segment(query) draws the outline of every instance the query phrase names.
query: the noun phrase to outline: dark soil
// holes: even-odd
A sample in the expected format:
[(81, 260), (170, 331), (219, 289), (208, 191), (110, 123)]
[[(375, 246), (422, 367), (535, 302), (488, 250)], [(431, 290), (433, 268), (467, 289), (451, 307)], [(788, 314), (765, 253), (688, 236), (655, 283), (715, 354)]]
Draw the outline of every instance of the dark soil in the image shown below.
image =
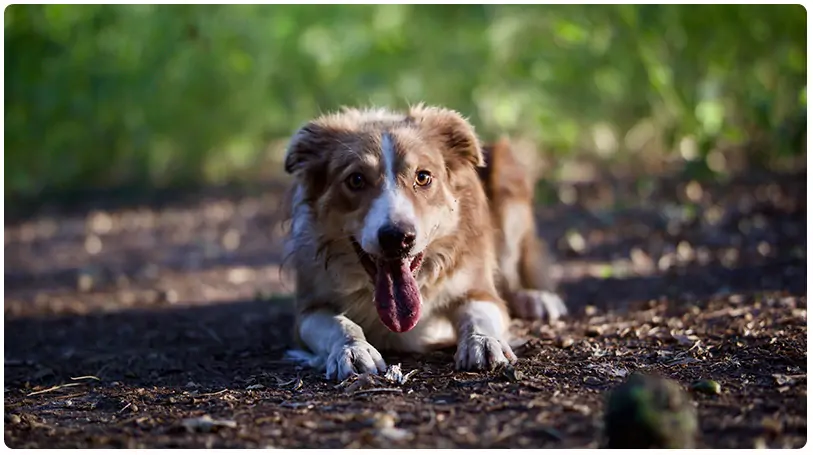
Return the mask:
[[(636, 371), (659, 373), (687, 387), (700, 378), (721, 383), (721, 395), (694, 395), (702, 434), (700, 448), (803, 447), (807, 432), (806, 178), (805, 174), (753, 176), (714, 185), (673, 180), (623, 181), (558, 188), (559, 194), (576, 195), (575, 204), (556, 203), (539, 209), (540, 234), (550, 241), (559, 263), (554, 271), (573, 314), (553, 325), (516, 322), (515, 333), (527, 342), (517, 349), (519, 376), (453, 372), (453, 351), (439, 352), (424, 358), (384, 356), (391, 363), (401, 362), (403, 371), (419, 370), (405, 384), (343, 385), (327, 382), (317, 373), (283, 361), (292, 323), (289, 274), (280, 272), (281, 240), (277, 214), (281, 193), (271, 190), (244, 196), (205, 194), (174, 204), (130, 206), (107, 204), (104, 211), (79, 209), (5, 222), (4, 431), (6, 445), (17, 448), (116, 447), (425, 447), (429, 448), (600, 447), (603, 443), (601, 421), (606, 393)], [(185, 419), (206, 415), (233, 423), (210, 430), (183, 424)]]

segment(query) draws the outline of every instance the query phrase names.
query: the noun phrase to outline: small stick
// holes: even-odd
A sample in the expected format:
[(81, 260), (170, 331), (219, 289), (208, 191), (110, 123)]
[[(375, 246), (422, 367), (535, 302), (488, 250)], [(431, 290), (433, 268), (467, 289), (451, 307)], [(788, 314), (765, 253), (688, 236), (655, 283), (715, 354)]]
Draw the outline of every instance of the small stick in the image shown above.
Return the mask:
[(76, 386), (83, 385), (82, 383), (69, 383), (67, 384), (66, 384), (54, 386), (50, 388), (39, 391), (29, 393), (27, 396), (32, 396), (41, 394), (58, 390), (63, 388), (72, 387)]
[(390, 392), (395, 393), (403, 393), (402, 389), (394, 388), (373, 388), (371, 389), (361, 390), (353, 393), (353, 395), (359, 395), (371, 393), (386, 393)]
[(218, 395), (224, 393), (228, 391), (228, 389), (223, 389), (223, 390), (216, 392), (209, 393), (197, 395), (200, 396), (209, 396)]
[(95, 376), (89, 375), (88, 376), (72, 377), (71, 380), (79, 380), (92, 379), (97, 381), (101, 381), (101, 379)]

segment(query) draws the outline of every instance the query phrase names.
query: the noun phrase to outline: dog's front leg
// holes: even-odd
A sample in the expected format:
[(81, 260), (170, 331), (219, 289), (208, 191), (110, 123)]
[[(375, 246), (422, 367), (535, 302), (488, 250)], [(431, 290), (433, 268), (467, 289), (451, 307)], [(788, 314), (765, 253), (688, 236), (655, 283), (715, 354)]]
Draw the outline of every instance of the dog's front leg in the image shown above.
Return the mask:
[(458, 370), (476, 370), (493, 369), (499, 366), (514, 363), (517, 359), (505, 337), (508, 327), (508, 314), (505, 307), (493, 301), (485, 300), (468, 300), (457, 310), (456, 315), (458, 334), (458, 345), (455, 357), (455, 365)]
[(336, 379), (340, 382), (354, 374), (365, 373), (382, 374), (386, 371), (387, 366), (378, 350), (368, 343), (361, 327), (345, 316), (332, 314), (326, 311), (316, 311), (303, 316), (299, 325), (299, 334), (301, 339), (316, 355), (326, 359), (325, 370), (327, 380)]

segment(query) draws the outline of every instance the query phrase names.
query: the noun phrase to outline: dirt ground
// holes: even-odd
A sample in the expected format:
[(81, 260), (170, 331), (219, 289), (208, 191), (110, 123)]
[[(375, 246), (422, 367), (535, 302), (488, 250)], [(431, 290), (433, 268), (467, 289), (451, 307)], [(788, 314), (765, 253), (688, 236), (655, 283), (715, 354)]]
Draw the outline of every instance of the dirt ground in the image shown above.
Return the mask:
[[(276, 212), (281, 196), (276, 186), (238, 194), (203, 192), (184, 196), (158, 195), (142, 203), (109, 201), (103, 196), (67, 210), (46, 209), (26, 219), (5, 219), (4, 434), (6, 445), (14, 448), (185, 447), (371, 448), (376, 447), (468, 448), (601, 447), (604, 395), (635, 371), (656, 372), (688, 386), (698, 379), (713, 379), (722, 385), (721, 395), (695, 395), (703, 448), (803, 447), (807, 433), (806, 173), (794, 175), (752, 175), (722, 184), (704, 185), (679, 179), (619, 180), (556, 188), (560, 202), (539, 208), (540, 234), (549, 241), (559, 262), (554, 270), (572, 314), (554, 325), (515, 322), (514, 332), (525, 343), (517, 349), (519, 375), (458, 373), (452, 369), (453, 351), (439, 352), (424, 358), (384, 356), (413, 374), (404, 384), (338, 385), (281, 359), (291, 337), (290, 275), (280, 272), (281, 240)], [(206, 415), (218, 421), (193, 420)]]

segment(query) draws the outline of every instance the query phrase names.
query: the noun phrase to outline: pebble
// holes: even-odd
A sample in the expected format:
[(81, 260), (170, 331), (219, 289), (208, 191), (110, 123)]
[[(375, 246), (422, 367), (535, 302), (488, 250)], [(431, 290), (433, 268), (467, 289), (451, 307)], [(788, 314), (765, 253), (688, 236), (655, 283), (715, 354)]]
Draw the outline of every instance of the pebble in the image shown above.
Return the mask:
[(711, 380), (699, 380), (691, 385), (691, 390), (701, 393), (709, 395), (717, 395), (721, 394), (721, 387), (719, 383), (715, 381)]
[(563, 349), (567, 349), (573, 346), (574, 342), (575, 341), (571, 338), (563, 338), (559, 340), (559, 347)]

